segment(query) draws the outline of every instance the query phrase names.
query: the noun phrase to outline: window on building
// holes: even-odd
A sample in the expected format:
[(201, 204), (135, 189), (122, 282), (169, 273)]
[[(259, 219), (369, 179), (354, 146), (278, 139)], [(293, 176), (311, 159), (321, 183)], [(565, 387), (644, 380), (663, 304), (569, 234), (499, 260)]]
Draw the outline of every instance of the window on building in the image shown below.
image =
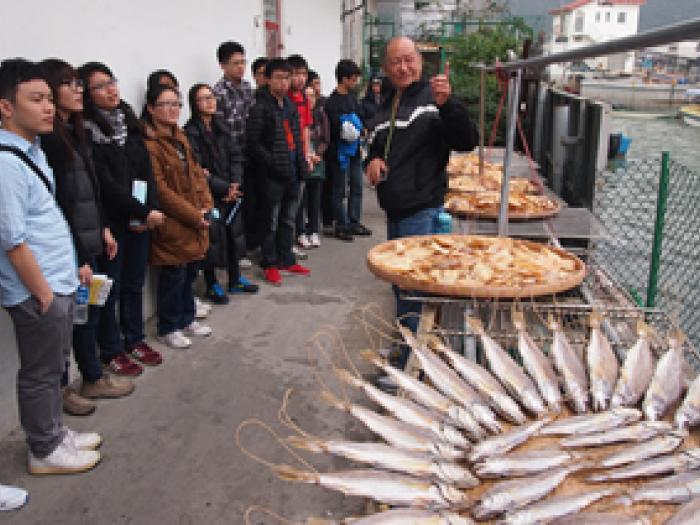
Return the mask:
[(605, 22), (610, 22), (611, 20), (611, 12), (609, 11), (608, 10), (605, 14)]
[(578, 12), (580, 13), (576, 13), (574, 25), (574, 31), (577, 32), (583, 32), (584, 28), (584, 26), (585, 16), (583, 12)]
[(622, 24), (626, 23), (626, 12), (619, 12), (617, 18), (618, 23)]
[(595, 20), (596, 22), (600, 22), (601, 20), (601, 12), (599, 11), (597, 11), (595, 15)]

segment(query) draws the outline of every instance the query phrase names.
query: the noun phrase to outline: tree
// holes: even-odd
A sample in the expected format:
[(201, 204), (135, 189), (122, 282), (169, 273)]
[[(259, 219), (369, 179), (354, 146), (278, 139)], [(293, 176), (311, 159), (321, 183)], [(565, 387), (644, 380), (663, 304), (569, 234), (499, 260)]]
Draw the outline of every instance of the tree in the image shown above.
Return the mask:
[[(520, 36), (531, 32), (522, 19), (514, 19), (513, 21), (495, 26), (485, 26), (476, 31), (466, 35), (447, 39), (443, 43), (447, 51), (451, 66), (451, 79), (454, 93), (465, 101), (472, 109), (473, 116), (477, 117), (480, 98), (480, 71), (472, 66), (479, 63), (488, 64), (494, 64), (497, 60), (506, 61), (507, 57), (506, 53), (509, 49), (518, 52), (522, 46)], [(486, 92), (485, 102), (487, 142), (492, 124), (495, 119), (501, 95), (495, 75), (488, 74), (486, 80)], [(505, 112), (502, 113), (497, 140), (498, 144), (502, 144), (505, 127)]]

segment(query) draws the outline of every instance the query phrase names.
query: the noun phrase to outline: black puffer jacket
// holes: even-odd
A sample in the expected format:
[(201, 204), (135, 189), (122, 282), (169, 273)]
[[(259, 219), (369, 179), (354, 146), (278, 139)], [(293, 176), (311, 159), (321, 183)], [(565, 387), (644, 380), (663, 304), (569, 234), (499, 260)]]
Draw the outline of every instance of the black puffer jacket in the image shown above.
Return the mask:
[(103, 252), (103, 223), (100, 199), (100, 191), (89, 149), (80, 147), (73, 131), (69, 129), (70, 151), (56, 132), (41, 136), (42, 148), (53, 171), (56, 184), (56, 199), (70, 227), (77, 254), (79, 266), (90, 263)]
[[(308, 175), (301, 137), (298, 112), (295, 106), (288, 98), (284, 97), (284, 110), (266, 87), (256, 91), (256, 104), (251, 108), (248, 118), (246, 128), (246, 151), (255, 166), (254, 172), (260, 178), (263, 191), (269, 197), (273, 197), (270, 193), (280, 191), (287, 184), (295, 180), (295, 171), (297, 180), (305, 180)], [(296, 170), (292, 169), (292, 157), (288, 148), (284, 120), (285, 111), (289, 116), (290, 131), (295, 145), (294, 161)]]
[[(130, 129), (125, 145), (121, 146), (105, 135), (99, 127), (90, 121), (86, 121), (86, 126), (91, 133), (95, 171), (99, 181), (106, 224), (110, 227), (115, 236), (120, 237), (126, 230), (131, 219), (145, 220), (149, 212), (158, 208), (157, 191), (152, 171), (150, 156), (145, 147), (142, 134)], [(144, 180), (147, 185), (147, 195), (146, 202), (142, 204), (132, 196), (133, 181)]]
[[(387, 160), (388, 178), (377, 187), (379, 205), (385, 210), (389, 218), (395, 220), (407, 217), (423, 209), (442, 206), (447, 187), (446, 167), (451, 151), (471, 151), (478, 143), (478, 130), (470, 119), (465, 106), (452, 96), (439, 109), (435, 104), (430, 86), (427, 82), (419, 81), (410, 85), (402, 94), (396, 116), (396, 122)], [(374, 119), (374, 127), (368, 138), (369, 152), (366, 163), (376, 158), (383, 158), (390, 127), (391, 110), (394, 94), (390, 92)]]
[(227, 226), (225, 221), (235, 203), (227, 203), (222, 200), (227, 194), (231, 183), (242, 183), (243, 175), (243, 156), (237, 142), (231, 134), (228, 124), (220, 118), (215, 116), (212, 121), (212, 132), (208, 134), (201, 119), (192, 118), (188, 121), (184, 129), (197, 162), (209, 172), (208, 183), (217, 208), (220, 212), (221, 218), (211, 223), (209, 239), (210, 243), (207, 257), (215, 266), (225, 267), (227, 263), (226, 228), (230, 228), (236, 247), (236, 253), (242, 258), (246, 251), (245, 229), (242, 210), (237, 213), (233, 222)]
[(231, 183), (242, 183), (243, 175), (243, 156), (237, 142), (233, 137), (227, 124), (221, 119), (215, 116), (212, 121), (212, 133), (207, 133), (201, 120), (192, 118), (187, 123), (184, 128), (194, 154), (200, 165), (208, 170), (210, 174), (208, 181), (212, 193), (217, 205), (221, 204), (221, 199), (226, 196)]

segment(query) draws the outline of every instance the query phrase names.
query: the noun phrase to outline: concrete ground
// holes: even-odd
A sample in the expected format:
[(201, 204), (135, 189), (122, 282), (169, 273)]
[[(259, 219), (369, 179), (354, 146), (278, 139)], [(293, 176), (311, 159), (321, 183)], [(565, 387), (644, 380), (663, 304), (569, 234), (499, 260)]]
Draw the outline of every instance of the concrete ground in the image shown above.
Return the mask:
[[(319, 398), (319, 388), (305, 352), (305, 342), (324, 325), (338, 326), (350, 351), (367, 346), (367, 337), (353, 317), (353, 310), (369, 302), (379, 302), (387, 313), (393, 309), (390, 286), (374, 278), (366, 269), (365, 258), (368, 248), (385, 239), (385, 223), (373, 191), (365, 191), (365, 219), (375, 236), (348, 243), (326, 238), (320, 249), (311, 252), (308, 262), (313, 274), (310, 278), (287, 278), (280, 289), (264, 285), (256, 297), (235, 297), (228, 306), (215, 307), (208, 321), (214, 327), (214, 335), (181, 352), (163, 348), (164, 364), (138, 377), (136, 393), (125, 399), (99, 402), (97, 413), (86, 418), (65, 418), (68, 425), (79, 431), (98, 430), (104, 438), (102, 463), (91, 472), (83, 475), (31, 477), (25, 471), (26, 448), (19, 428), (0, 442), (0, 482), (27, 487), (31, 497), (27, 507), (16, 513), (0, 513), (0, 524), (244, 524), (243, 513), (252, 504), (265, 506), (288, 518), (303, 521), (312, 516), (349, 515), (363, 509), (363, 499), (346, 498), (322, 488), (278, 480), (264, 466), (243, 455), (235, 443), (235, 429), (245, 418), (260, 418), (286, 437), (291, 433), (276, 421), (284, 391), (295, 388), (289, 411), (302, 429), (324, 437), (361, 436), (365, 432), (347, 415), (326, 406)], [(265, 430), (250, 426), (242, 433), (245, 445), (268, 461), (298, 465)], [(342, 466), (341, 460), (305, 454), (320, 471)], [(321, 374), (336, 393), (340, 391), (325, 367)], [(270, 524), (274, 521), (259, 514), (252, 524)]]

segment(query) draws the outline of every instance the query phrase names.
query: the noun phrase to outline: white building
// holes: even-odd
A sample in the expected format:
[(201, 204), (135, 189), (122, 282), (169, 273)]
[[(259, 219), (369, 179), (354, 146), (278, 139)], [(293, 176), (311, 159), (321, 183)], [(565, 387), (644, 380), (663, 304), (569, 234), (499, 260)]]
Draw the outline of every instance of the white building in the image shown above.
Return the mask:
[[(647, 0), (576, 0), (550, 12), (553, 18), (551, 52), (555, 53), (567, 51), (632, 35), (638, 33), (640, 8)], [(600, 69), (613, 71), (632, 72), (634, 65), (634, 52), (599, 57), (584, 61), (592, 69)], [(564, 66), (552, 65), (550, 71), (553, 79), (564, 75)]]
[[(105, 0), (36, 0), (32, 2), (2, 2), (3, 29), (0, 33), (0, 58), (23, 57), (34, 60), (57, 56), (76, 66), (94, 59), (108, 64), (119, 80), (123, 98), (141, 111), (147, 75), (155, 69), (165, 68), (175, 73), (185, 93), (195, 82), (214, 83), (222, 74), (216, 59), (216, 50), (221, 41), (236, 40), (245, 47), (249, 62), (261, 55), (283, 56), (297, 52), (306, 57), (311, 67), (320, 73), (326, 93), (335, 86), (334, 68), (341, 55), (342, 36), (341, 17), (341, 0), (199, 0), (195, 2), (180, 0), (122, 0), (116, 3)], [(14, 389), (17, 366), (17, 354), (12, 326), (4, 310), (0, 309), (0, 438), (17, 424)], [(147, 300), (147, 315), (152, 314), (152, 303)], [(189, 113), (185, 104), (183, 121)]]

